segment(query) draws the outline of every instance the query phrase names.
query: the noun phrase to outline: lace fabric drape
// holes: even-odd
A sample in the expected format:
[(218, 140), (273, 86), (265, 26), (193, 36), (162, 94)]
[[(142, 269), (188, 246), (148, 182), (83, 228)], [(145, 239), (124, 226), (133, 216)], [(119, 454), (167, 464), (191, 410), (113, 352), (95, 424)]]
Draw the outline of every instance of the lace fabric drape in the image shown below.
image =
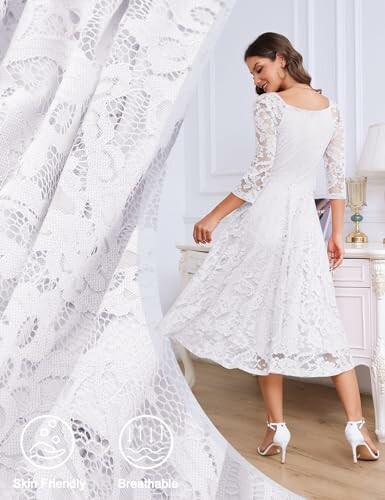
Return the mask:
[[(156, 336), (152, 328), (160, 316), (153, 257), (159, 199), (167, 155), (176, 137), (183, 118), (184, 109), (207, 54), (211, 48), (235, 2), (215, 0), (158, 0), (93, 0), (88, 2), (49, 0), (18, 1), (1, 3), (2, 64), (0, 70), (0, 186), (0, 475), (2, 498), (142, 498), (210, 498), (225, 499), (299, 498), (252, 467), (225, 441), (202, 411), (183, 378), (168, 339)], [(174, 437), (173, 453), (160, 467), (146, 470), (131, 466), (117, 447), (121, 429), (131, 417), (144, 414), (156, 415), (169, 425)], [(20, 438), (27, 423), (37, 416), (53, 414), (69, 424), (74, 442), (74, 451), (64, 465), (52, 470), (35, 468), (20, 452)], [(119, 479), (146, 479), (172, 479), (178, 482), (178, 488), (161, 487), (133, 490), (118, 487)], [(85, 489), (53, 489), (42, 486), (42, 478), (82, 480)], [(18, 490), (14, 484), (14, 478), (35, 481)]]

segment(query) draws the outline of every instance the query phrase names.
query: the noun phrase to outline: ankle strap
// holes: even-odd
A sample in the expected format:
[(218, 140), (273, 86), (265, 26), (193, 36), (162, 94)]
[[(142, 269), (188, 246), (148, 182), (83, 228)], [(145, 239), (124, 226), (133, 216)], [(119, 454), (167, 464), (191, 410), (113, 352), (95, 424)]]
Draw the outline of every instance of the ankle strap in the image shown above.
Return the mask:
[(361, 420), (355, 421), (347, 421), (347, 424), (359, 424), (359, 428), (363, 428), (361, 427), (365, 424), (365, 420), (363, 417)]
[(286, 423), (284, 422), (272, 422), (266, 421), (267, 426), (270, 428), (275, 429), (275, 426), (282, 425), (286, 425)]

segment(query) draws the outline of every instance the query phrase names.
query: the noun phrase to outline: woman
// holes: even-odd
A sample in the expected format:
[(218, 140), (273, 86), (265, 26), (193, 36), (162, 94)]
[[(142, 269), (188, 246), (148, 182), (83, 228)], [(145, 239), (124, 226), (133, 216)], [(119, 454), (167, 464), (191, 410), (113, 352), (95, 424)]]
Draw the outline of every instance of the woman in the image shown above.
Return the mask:
[[(193, 236), (196, 243), (211, 242), (214, 229), (222, 221), (218, 236), (204, 262), (161, 321), (159, 327), (162, 333), (176, 339), (196, 355), (214, 360), (227, 368), (239, 368), (258, 376), (266, 410), (267, 422), (266, 434), (257, 451), (264, 456), (282, 452), (281, 463), (285, 461), (286, 448), (291, 436), (283, 417), (283, 374), (304, 377), (331, 376), (343, 405), (347, 419), (345, 435), (352, 447), (354, 461), (378, 459), (379, 453), (371, 439), (362, 416), (359, 388), (346, 337), (337, 308), (333, 283), (330, 272), (342, 263), (344, 251), (342, 230), (345, 201), (344, 142), (341, 116), (337, 105), (310, 86), (311, 78), (302, 66), (303, 59), (285, 36), (269, 32), (261, 35), (247, 48), (244, 58), (259, 95), (255, 105), (257, 152), (249, 169), (232, 192), (194, 226)], [(332, 232), (326, 251), (314, 201), (314, 189), (317, 167), (323, 159), (325, 167), (332, 214)]]

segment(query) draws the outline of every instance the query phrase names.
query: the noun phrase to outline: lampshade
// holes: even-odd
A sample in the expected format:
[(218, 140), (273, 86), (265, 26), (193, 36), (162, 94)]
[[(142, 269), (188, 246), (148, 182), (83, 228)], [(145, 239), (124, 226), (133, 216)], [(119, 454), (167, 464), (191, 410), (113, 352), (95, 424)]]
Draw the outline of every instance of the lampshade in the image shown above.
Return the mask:
[(357, 168), (357, 172), (359, 175), (378, 176), (385, 176), (385, 123), (378, 123), (369, 126), (367, 135)]

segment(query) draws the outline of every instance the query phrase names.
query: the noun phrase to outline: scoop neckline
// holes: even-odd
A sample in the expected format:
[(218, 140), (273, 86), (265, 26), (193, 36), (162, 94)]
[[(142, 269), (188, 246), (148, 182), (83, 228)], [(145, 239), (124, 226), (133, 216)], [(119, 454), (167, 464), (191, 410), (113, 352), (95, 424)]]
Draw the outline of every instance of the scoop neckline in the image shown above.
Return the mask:
[(286, 106), (294, 108), (300, 110), (304, 111), (317, 112), (325, 111), (331, 108), (331, 101), (328, 97), (328, 102), (329, 102), (328, 106), (326, 108), (316, 109), (312, 109), (304, 108), (292, 105), (288, 103), (280, 96), (278, 92), (270, 92), (276, 95)]

